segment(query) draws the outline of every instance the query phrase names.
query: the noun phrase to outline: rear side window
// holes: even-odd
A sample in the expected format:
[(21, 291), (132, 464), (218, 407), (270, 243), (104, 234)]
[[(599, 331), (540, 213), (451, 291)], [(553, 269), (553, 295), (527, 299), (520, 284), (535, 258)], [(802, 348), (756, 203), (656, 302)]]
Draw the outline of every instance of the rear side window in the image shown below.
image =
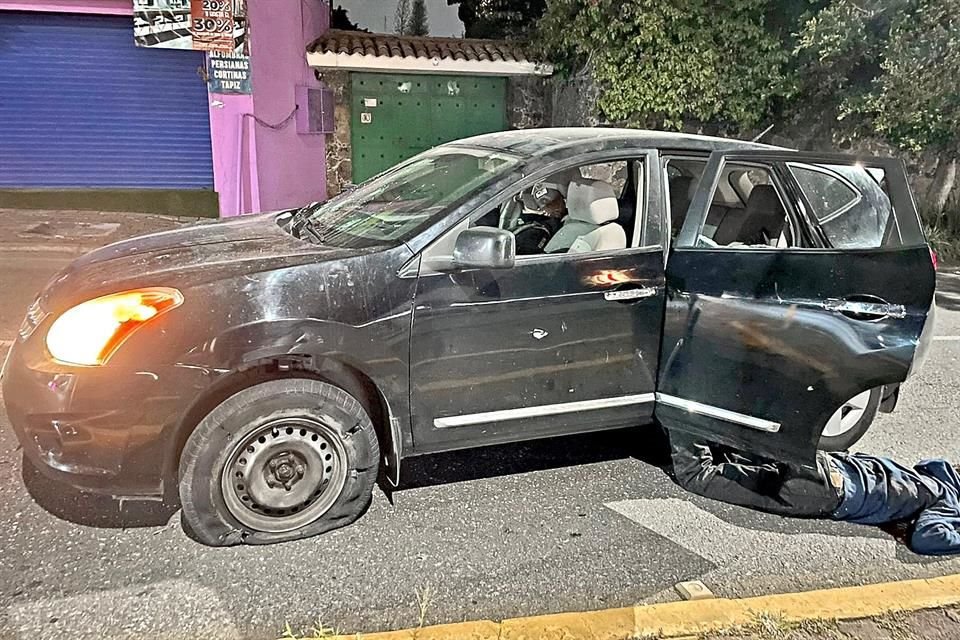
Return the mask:
[(791, 170), (810, 204), (818, 220), (823, 221), (856, 203), (861, 195), (837, 176), (813, 168), (800, 165), (790, 165)]
[(846, 165), (808, 165), (790, 163), (789, 167), (819, 223), (820, 227), (833, 247), (843, 249), (869, 249), (883, 246), (885, 237), (889, 238), (888, 225), (895, 224), (892, 205), (879, 179), (864, 168), (856, 164)]

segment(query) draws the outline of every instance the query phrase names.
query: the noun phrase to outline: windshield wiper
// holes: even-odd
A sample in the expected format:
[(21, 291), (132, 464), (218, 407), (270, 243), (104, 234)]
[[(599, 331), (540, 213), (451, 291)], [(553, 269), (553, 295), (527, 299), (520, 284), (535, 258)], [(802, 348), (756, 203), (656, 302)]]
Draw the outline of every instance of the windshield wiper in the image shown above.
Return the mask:
[(290, 230), (293, 235), (298, 238), (302, 238), (303, 232), (306, 232), (312, 239), (321, 244), (323, 243), (323, 237), (317, 230), (313, 222), (309, 216), (318, 203), (311, 203), (296, 211), (291, 218), (290, 226)]
[(302, 233), (305, 232), (315, 241), (319, 244), (324, 244), (324, 239), (320, 232), (319, 232), (310, 218), (304, 217), (300, 222), (296, 230), (297, 237), (302, 239)]

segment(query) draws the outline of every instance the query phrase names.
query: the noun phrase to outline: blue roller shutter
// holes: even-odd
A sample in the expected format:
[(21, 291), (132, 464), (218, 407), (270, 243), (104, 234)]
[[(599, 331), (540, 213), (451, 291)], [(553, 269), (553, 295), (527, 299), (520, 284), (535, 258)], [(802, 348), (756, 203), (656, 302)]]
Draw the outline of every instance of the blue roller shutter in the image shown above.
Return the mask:
[(0, 188), (139, 188), (208, 189), (214, 186), (206, 87), (196, 70), (204, 65), (203, 53), (185, 50), (140, 49), (134, 45), (132, 19), (126, 17), (0, 11)]

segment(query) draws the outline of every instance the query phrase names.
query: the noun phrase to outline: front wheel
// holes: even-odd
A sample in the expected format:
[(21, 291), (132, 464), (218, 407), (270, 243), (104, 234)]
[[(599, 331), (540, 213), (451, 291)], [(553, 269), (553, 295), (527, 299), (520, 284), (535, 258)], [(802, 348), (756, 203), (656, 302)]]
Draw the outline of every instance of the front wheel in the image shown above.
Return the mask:
[(820, 442), (820, 449), (828, 451), (844, 451), (848, 449), (862, 438), (876, 417), (881, 399), (882, 388), (876, 388), (859, 394), (842, 405), (829, 419), (822, 434)]
[(311, 536), (352, 523), (369, 505), (378, 470), (379, 450), (376, 435), (368, 414), (354, 397), (332, 384), (310, 379), (283, 379), (259, 383), (227, 398), (202, 420), (188, 440), (180, 459), (180, 494), (184, 527), (198, 541), (213, 546), (272, 543)]

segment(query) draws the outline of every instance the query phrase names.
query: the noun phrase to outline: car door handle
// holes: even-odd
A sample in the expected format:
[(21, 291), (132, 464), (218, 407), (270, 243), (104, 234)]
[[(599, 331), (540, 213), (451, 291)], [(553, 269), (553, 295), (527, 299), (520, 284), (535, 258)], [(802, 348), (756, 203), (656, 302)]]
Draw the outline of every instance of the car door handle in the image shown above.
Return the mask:
[(880, 319), (888, 317), (897, 318), (903, 318), (907, 315), (905, 305), (892, 304), (882, 301), (872, 301), (841, 299), (828, 299), (824, 305), (827, 310), (837, 312), (855, 319)]
[(653, 287), (634, 287), (628, 288), (605, 291), (604, 296), (605, 300), (620, 302), (627, 302), (655, 296), (657, 293), (657, 289)]

